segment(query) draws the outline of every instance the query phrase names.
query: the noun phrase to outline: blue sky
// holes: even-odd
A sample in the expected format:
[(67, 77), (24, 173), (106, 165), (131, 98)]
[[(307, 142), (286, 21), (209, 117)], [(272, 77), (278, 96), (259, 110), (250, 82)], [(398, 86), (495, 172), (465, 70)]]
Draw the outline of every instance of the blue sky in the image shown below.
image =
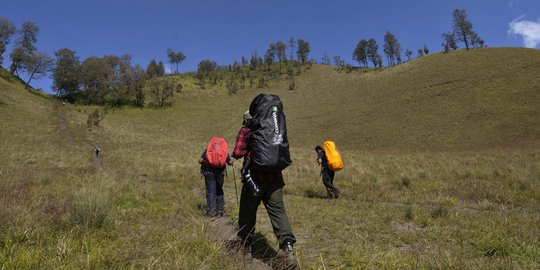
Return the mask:
[[(415, 52), (425, 44), (433, 51), (441, 51), (441, 34), (450, 30), (452, 25), (452, 11), (457, 8), (465, 9), (476, 31), (490, 47), (508, 46), (539, 47), (540, 39), (540, 0), (419, 0), (411, 1), (395, 0), (361, 1), (279, 0), (275, 1), (239, 0), (189, 0), (183, 1), (161, 0), (101, 0), (91, 1), (69, 0), (28, 0), (22, 1), (0, 0), (0, 17), (9, 18), (19, 28), (23, 21), (31, 21), (37, 23), (40, 29), (37, 45), (38, 49), (52, 55), (56, 50), (66, 47), (76, 51), (81, 61), (90, 56), (132, 54), (134, 63), (146, 66), (152, 58), (166, 62), (166, 48), (183, 51), (187, 57), (180, 67), (180, 71), (194, 71), (201, 60), (211, 59), (221, 64), (227, 64), (256, 52), (262, 55), (270, 42), (289, 40), (291, 36), (307, 40), (312, 48), (310, 57), (319, 61), (325, 51), (331, 56), (339, 55), (354, 65), (351, 54), (358, 41), (363, 38), (375, 38), (381, 44), (385, 31), (389, 30), (395, 34), (404, 50), (408, 48)], [(51, 79), (45, 78), (32, 83), (34, 87), (49, 91)], [(9, 46), (5, 56), (4, 67), (9, 66)]]

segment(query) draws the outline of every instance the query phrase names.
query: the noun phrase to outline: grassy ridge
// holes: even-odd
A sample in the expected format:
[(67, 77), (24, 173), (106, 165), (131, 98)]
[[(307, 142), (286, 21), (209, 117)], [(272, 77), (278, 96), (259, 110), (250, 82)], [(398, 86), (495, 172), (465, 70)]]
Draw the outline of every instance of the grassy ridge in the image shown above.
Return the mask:
[[(315, 66), (297, 78), (297, 89), (288, 92), (286, 82), (276, 83), (263, 91), (280, 94), (286, 110), (293, 165), (285, 171), (287, 209), (298, 240), (297, 248), (302, 266), (308, 269), (330, 268), (334, 269), (427, 268), (455, 269), (534, 268), (539, 266), (540, 180), (540, 112), (537, 74), (539, 70), (538, 51), (523, 49), (482, 49), (468, 52), (461, 51), (424, 57), (396, 67), (379, 70), (339, 73), (327, 66)], [(1, 213), (0, 263), (7, 267), (38, 268), (242, 268), (242, 264), (207, 236), (208, 221), (200, 216), (204, 211), (204, 188), (195, 160), (213, 135), (224, 136), (231, 144), (240, 126), (241, 116), (260, 89), (243, 89), (233, 96), (217, 86), (211, 89), (198, 89), (189, 82), (175, 98), (174, 106), (165, 110), (141, 109), (110, 110), (100, 125), (90, 130), (85, 126), (87, 115), (95, 108), (62, 106), (24, 91), (20, 86), (0, 80), (0, 119), (5, 125), (0, 146), (5, 149), (0, 174), (4, 207)], [(314, 154), (313, 147), (328, 138), (335, 140), (345, 159), (346, 169), (337, 173), (336, 183), (343, 191), (340, 200), (326, 200)], [(226, 212), (234, 222), (238, 216), (230, 171), (226, 184)], [(270, 244), (275, 244), (269, 221), (263, 211), (259, 216), (258, 229)], [(103, 146), (102, 160), (97, 162), (90, 157), (94, 142)]]
[[(513, 145), (538, 140), (540, 124), (540, 101), (536, 74), (540, 73), (539, 51), (522, 49), (484, 49), (471, 52), (461, 51), (420, 58), (396, 67), (357, 76), (332, 72), (325, 66), (315, 67), (311, 75), (298, 83), (299, 89), (284, 96), (290, 117), (292, 138), (302, 138), (302, 142), (314, 143), (328, 137), (341, 142), (347, 149), (428, 150), (460, 150), (489, 148), (494, 146)], [(305, 139), (305, 134), (321, 134), (316, 139), (309, 136)]]

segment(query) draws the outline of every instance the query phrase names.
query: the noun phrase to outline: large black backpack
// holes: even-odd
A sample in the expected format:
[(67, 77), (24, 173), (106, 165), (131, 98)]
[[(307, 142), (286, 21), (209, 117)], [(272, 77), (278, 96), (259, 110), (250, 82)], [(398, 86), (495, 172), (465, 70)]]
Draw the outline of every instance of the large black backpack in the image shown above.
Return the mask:
[(252, 117), (250, 127), (252, 132), (250, 161), (251, 167), (254, 171), (267, 172), (280, 172), (291, 164), (287, 135), (285, 115), (283, 110), (283, 106), (278, 96), (269, 94), (258, 94), (251, 103), (249, 111)]

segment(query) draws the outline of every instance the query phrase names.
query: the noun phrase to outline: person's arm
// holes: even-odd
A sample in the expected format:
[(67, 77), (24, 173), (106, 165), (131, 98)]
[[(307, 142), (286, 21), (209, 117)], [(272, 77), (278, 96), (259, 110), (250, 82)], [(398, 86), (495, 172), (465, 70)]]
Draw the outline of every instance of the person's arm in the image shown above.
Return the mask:
[(232, 157), (235, 159), (239, 159), (243, 157), (246, 153), (246, 133), (245, 128), (241, 128), (237, 136), (234, 148), (232, 153)]
[(232, 158), (228, 155), (227, 160), (227, 164), (231, 166), (234, 164), (234, 159), (230, 159)]
[(205, 149), (202, 154), (198, 160), (199, 165), (200, 164), (203, 164), (205, 160), (206, 154), (206, 149)]
[(320, 166), (321, 164), (322, 166), (322, 155), (319, 151), (318, 153), (317, 156), (318, 154), (317, 161)]

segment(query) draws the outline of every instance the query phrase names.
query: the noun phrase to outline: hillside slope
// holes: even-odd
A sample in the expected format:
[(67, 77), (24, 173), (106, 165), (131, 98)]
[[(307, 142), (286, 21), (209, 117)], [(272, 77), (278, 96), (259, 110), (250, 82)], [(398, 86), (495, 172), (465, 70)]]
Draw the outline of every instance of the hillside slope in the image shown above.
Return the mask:
[[(339, 74), (324, 66), (317, 66), (298, 82), (298, 90), (282, 93), (290, 121), (291, 139), (312, 145), (327, 138), (338, 141), (348, 148), (360, 149), (453, 150), (468, 150), (493, 147), (538, 143), (540, 138), (540, 65), (540, 50), (503, 48), (487, 48), (479, 50), (460, 51), (423, 57), (396, 67), (364, 74)], [(306, 137), (306, 141), (295, 139), (298, 135)]]
[[(289, 134), (293, 147), (312, 146), (330, 138), (348, 149), (392, 151), (406, 150), (421, 151), (477, 150), (498, 147), (521, 147), (538, 144), (540, 140), (540, 76), (540, 51), (520, 48), (484, 48), (467, 51), (463, 50), (426, 56), (397, 66), (378, 70), (357, 70), (350, 73), (339, 73), (329, 66), (315, 65), (297, 78), (297, 89), (289, 92), (287, 82), (276, 83), (268, 88), (242, 89), (235, 95), (227, 96), (224, 89), (201, 90), (188, 88), (175, 97), (176, 104), (167, 115), (180, 111), (182, 115), (201, 122), (201, 130), (193, 133), (215, 132), (233, 137), (242, 111), (247, 109), (252, 98), (262, 91), (281, 95), (287, 115)], [(182, 117), (175, 117), (172, 121), (179, 124), (189, 121)]]

